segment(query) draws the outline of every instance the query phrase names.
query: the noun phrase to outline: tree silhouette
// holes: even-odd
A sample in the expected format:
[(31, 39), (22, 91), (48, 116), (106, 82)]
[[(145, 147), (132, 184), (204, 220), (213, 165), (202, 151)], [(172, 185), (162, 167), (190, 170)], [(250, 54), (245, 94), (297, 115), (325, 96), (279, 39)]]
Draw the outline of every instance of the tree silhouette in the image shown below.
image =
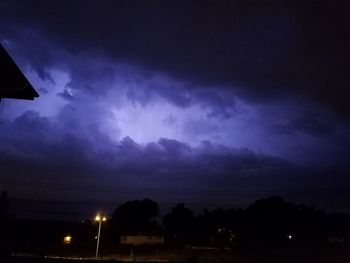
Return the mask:
[(217, 208), (211, 211), (204, 209), (202, 214), (198, 215), (196, 224), (197, 230), (198, 243), (209, 243), (213, 245), (224, 246), (230, 246), (237, 241), (238, 235), (241, 229), (242, 223), (245, 219), (244, 217), (244, 213), (242, 209), (229, 209)]
[(0, 246), (0, 256), (9, 252), (9, 247), (10, 241), (9, 243), (10, 235), (10, 226), (8, 220), (8, 208), (9, 210), (8, 194), (6, 190), (3, 190), (0, 195)]
[(9, 205), (8, 196), (8, 192), (5, 190), (3, 190), (0, 195), (0, 220), (5, 219), (8, 214)]
[(187, 242), (191, 241), (193, 236), (195, 223), (195, 217), (193, 212), (189, 209), (185, 207), (183, 203), (179, 203), (172, 210), (172, 212), (164, 216), (163, 220), (163, 224), (168, 235), (168, 239), (172, 241), (183, 242)]
[(273, 196), (268, 198), (259, 200), (247, 207), (246, 231), (248, 235), (266, 239), (275, 240), (281, 240), (289, 233), (294, 229), (295, 218), (297, 213), (296, 207), (291, 203), (285, 202), (281, 197)]
[(115, 228), (119, 234), (122, 233), (135, 234), (153, 231), (157, 228), (157, 224), (155, 219), (159, 214), (159, 208), (158, 204), (154, 201), (147, 199), (143, 199), (142, 201), (138, 200), (130, 201), (124, 203), (117, 208), (115, 210), (112, 217)]

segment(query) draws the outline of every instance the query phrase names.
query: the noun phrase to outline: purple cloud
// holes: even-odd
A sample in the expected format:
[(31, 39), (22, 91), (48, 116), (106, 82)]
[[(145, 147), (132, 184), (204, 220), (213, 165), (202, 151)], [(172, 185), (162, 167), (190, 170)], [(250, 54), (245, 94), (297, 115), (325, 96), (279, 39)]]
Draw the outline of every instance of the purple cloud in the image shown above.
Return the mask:
[[(300, 4), (227, 2), (179, 3), (161, 3), (106, 1), (105, 5), (98, 5), (93, 1), (55, 2), (48, 5), (46, 1), (25, 2), (3, 1), (2, 6), (6, 11), (0, 18), (3, 29), (0, 33), (0, 39), (41, 96), (39, 100), (32, 102), (6, 100), (1, 114), (0, 135), (0, 161), (5, 168), (6, 177), (23, 178), (28, 175), (35, 181), (51, 181), (95, 185), (171, 188), (234, 189), (262, 192), (272, 188), (284, 191), (315, 185), (349, 185), (349, 180), (344, 176), (350, 170), (346, 158), (349, 154), (349, 107), (346, 74), (342, 74), (345, 68), (346, 48), (342, 45), (345, 28), (341, 21), (345, 8), (328, 2)], [(335, 175), (334, 184), (323, 170)]]

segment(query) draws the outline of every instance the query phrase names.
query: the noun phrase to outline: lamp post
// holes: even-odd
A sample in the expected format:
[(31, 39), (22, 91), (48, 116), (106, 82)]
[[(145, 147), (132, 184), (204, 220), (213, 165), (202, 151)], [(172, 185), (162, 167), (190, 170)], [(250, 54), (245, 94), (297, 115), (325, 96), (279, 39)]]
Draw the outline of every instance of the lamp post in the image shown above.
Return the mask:
[(63, 242), (65, 245), (71, 244), (72, 240), (72, 238), (68, 233), (68, 235), (64, 237)]
[(102, 222), (106, 221), (106, 217), (104, 216), (100, 216), (98, 213), (95, 218), (95, 221), (99, 222), (99, 225), (97, 239), (96, 254), (96, 258), (98, 258), (99, 246), (100, 241), (101, 227)]

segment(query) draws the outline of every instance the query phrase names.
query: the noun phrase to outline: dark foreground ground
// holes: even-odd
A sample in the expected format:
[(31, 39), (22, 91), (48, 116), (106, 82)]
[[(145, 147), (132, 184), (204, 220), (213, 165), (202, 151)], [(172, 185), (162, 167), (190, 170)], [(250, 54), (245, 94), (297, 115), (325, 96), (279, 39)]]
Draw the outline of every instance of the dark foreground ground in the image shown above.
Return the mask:
[[(344, 245), (342, 246), (327, 247), (301, 248), (267, 249), (258, 249), (247, 251), (215, 250), (210, 249), (194, 248), (179, 249), (165, 253), (160, 252), (155, 253), (135, 253), (132, 255), (122, 255), (118, 254), (105, 256), (97, 261), (104, 262), (218, 262), (253, 263), (253, 262), (270, 263), (278, 262), (289, 263), (350, 263), (350, 245)], [(1, 256), (0, 263), (35, 263), (33, 262), (46, 263), (84, 262), (96, 262), (97, 260), (92, 257), (88, 258), (72, 257), (61, 258), (57, 256), (50, 256), (19, 255), (15, 256)]]

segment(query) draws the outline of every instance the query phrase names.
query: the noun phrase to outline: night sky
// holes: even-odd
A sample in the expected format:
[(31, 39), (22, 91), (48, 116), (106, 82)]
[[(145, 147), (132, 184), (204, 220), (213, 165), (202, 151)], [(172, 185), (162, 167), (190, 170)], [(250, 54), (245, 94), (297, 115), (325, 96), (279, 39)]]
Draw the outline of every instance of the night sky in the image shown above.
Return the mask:
[(66, 213), (88, 214), (103, 206), (107, 213), (124, 201), (147, 197), (154, 199), (163, 207), (169, 207), (177, 202), (186, 202), (190, 207), (243, 206), (257, 199), (277, 194), (291, 201), (302, 202), (333, 211), (350, 211), (350, 157), (349, 24), (349, 5), (344, 1), (130, 1), (25, 1), (1, 0), (0, 5), (0, 40), (40, 95), (35, 101), (3, 100), (0, 116), (0, 187), (8, 190), (16, 214), (55, 214), (58, 218)]

